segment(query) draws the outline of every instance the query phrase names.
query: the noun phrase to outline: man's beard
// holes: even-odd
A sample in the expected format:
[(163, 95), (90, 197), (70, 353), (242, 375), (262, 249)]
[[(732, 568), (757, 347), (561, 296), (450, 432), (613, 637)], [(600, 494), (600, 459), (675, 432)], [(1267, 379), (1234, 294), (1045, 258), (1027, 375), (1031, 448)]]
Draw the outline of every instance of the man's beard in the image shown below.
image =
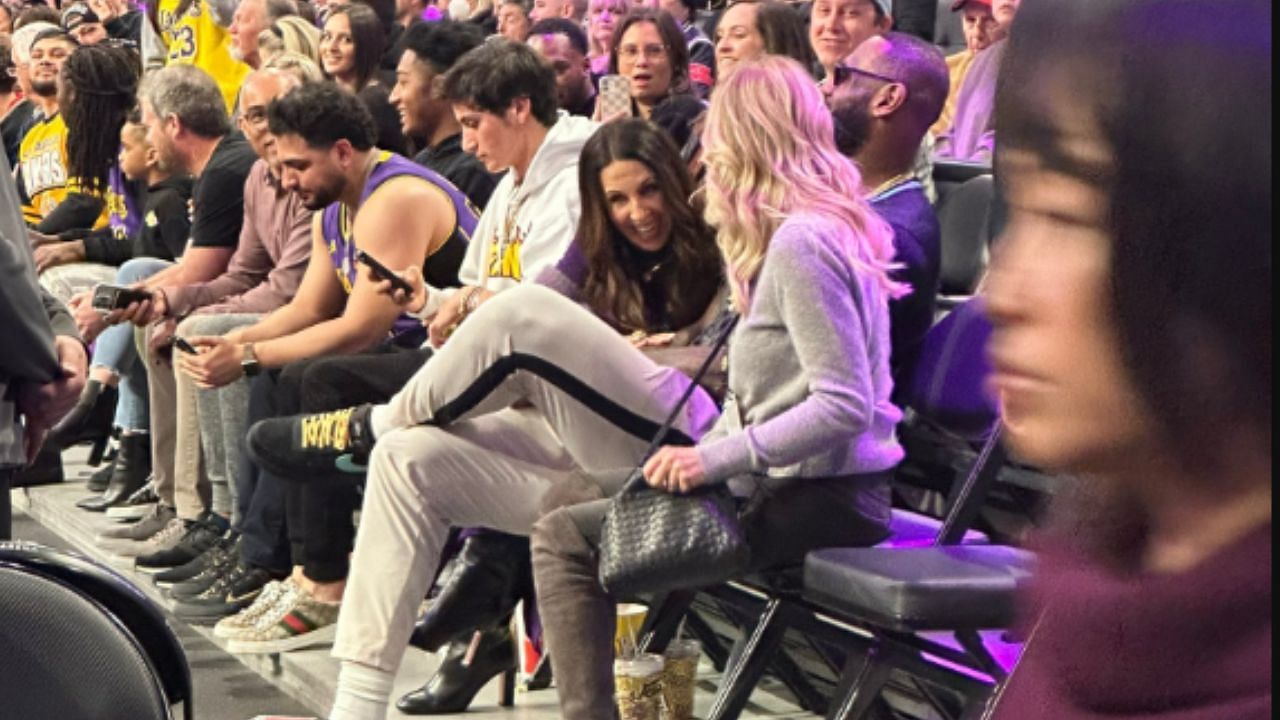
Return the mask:
[(839, 153), (853, 159), (864, 148), (871, 134), (872, 118), (868, 106), (869, 96), (858, 94), (839, 98), (832, 108), (834, 119), (835, 142)]
[(305, 208), (310, 211), (318, 211), (323, 209), (335, 202), (340, 198), (342, 190), (342, 186), (340, 181), (327, 184), (310, 191), (309, 197), (303, 197), (303, 203)]
[[(837, 106), (838, 112), (836, 126), (836, 149), (847, 158), (856, 158), (872, 135), (872, 116), (864, 101), (856, 98), (842, 101)], [(855, 105), (850, 108), (846, 108), (846, 104)]]
[(37, 96), (46, 98), (56, 96), (57, 92), (57, 87), (56, 80), (44, 81), (35, 81), (34, 78), (31, 82), (32, 93)]

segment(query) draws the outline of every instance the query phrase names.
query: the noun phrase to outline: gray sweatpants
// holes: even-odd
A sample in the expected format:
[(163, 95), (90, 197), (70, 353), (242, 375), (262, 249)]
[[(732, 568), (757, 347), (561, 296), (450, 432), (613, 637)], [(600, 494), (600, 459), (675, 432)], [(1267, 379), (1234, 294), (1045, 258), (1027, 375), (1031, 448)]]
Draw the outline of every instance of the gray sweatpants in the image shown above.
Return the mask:
[[(241, 440), (247, 432), (249, 384), (241, 378), (224, 387), (210, 390), (199, 389), (192, 380), (169, 363), (149, 363), (154, 442), (153, 453), (156, 478), (166, 480), (157, 487), (162, 500), (173, 503), (182, 519), (193, 519), (208, 508), (237, 524), (235, 495)], [(176, 333), (180, 337), (217, 336), (256, 322), (261, 314), (202, 314), (188, 317), (178, 325)], [(165, 449), (165, 454), (154, 452), (156, 448)]]
[[(220, 516), (229, 517), (234, 527), (239, 525), (237, 493), (242, 465), (240, 456), (243, 439), (247, 432), (249, 404), (249, 381), (242, 377), (223, 387), (214, 389), (195, 389), (192, 381), (184, 376), (178, 380), (179, 387), (190, 386), (195, 390), (195, 418), (186, 417), (179, 412), (177, 422), (196, 422), (200, 430), (200, 445), (204, 460), (203, 466), (211, 489), (211, 509)], [(185, 332), (195, 335), (223, 335), (238, 328), (256, 323), (262, 316), (258, 314), (227, 314), (223, 315), (199, 315), (189, 318), (179, 326), (179, 334)], [(175, 480), (180, 483), (186, 480), (180, 473)], [(190, 405), (180, 404), (180, 408)]]
[[(538, 286), (524, 286), (505, 291), (484, 304), (382, 410), (393, 429), (379, 437), (371, 458), (361, 520), (333, 650), (336, 657), (393, 672), (399, 667), (421, 599), (428, 591), (449, 527), (485, 527), (528, 535), (549, 496), (589, 475), (617, 476), (607, 471), (634, 466), (691, 380), (677, 370), (656, 365), (600, 319), (554, 291)], [(710, 428), (719, 413), (710, 397), (698, 387), (674, 428), (689, 439), (698, 439)]]

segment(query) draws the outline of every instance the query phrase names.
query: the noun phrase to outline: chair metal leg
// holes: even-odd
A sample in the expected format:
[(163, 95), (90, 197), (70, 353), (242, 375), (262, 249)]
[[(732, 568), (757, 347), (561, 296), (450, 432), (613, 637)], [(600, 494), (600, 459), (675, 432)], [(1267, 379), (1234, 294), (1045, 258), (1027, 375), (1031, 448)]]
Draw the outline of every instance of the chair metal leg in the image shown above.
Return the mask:
[(869, 717), (869, 713), (875, 705), (894, 667), (893, 651), (885, 645), (877, 645), (869, 650), (864, 659), (854, 654), (848, 658), (834, 697), (826, 716), (826, 720), (860, 720)]
[(680, 590), (668, 593), (655, 601), (647, 615), (639, 633), (639, 646), (643, 652), (661, 654), (676, 635), (698, 592), (691, 590)]
[(790, 652), (783, 648), (775, 654), (771, 665), (772, 671), (778, 678), (796, 698), (798, 706), (803, 710), (817, 714), (821, 714), (825, 712), (828, 706), (828, 699), (810, 682), (807, 674), (797, 665)]
[(775, 598), (770, 600), (748, 635), (740, 659), (730, 665), (719, 687), (707, 720), (736, 720), (744, 709), (752, 692), (772, 662), (774, 655), (781, 644), (788, 625), (788, 620), (795, 612), (794, 606), (784, 600)]

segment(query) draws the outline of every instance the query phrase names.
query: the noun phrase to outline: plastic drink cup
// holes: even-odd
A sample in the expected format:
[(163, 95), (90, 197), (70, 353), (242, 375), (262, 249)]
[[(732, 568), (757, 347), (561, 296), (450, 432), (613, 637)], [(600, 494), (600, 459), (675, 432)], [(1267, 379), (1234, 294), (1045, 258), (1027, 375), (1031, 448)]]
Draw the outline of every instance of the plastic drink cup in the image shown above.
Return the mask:
[(671, 642), (664, 654), (662, 689), (665, 720), (693, 720), (696, 672), (702, 649), (701, 643), (694, 639), (678, 639)]
[(660, 655), (642, 654), (631, 658), (620, 658), (615, 661), (614, 669), (616, 693), (616, 700), (621, 720), (661, 720), (662, 684), (664, 659)]

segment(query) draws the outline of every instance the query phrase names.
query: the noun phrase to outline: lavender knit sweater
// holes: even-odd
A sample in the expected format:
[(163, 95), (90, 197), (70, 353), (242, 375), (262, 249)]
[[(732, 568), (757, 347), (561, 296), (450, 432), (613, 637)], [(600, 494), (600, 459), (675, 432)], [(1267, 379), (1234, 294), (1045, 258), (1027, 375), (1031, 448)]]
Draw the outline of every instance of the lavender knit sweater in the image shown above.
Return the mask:
[(889, 364), (891, 342), (887, 295), (875, 282), (854, 272), (845, 249), (856, 241), (850, 228), (818, 215), (795, 215), (784, 221), (773, 236), (754, 290), (751, 309), (740, 323), (730, 344), (728, 384), (730, 391), (723, 414), (698, 447), (709, 481), (718, 482), (753, 472), (777, 478), (815, 478), (876, 472), (893, 468), (904, 456), (894, 431), (902, 413), (889, 400), (892, 388)]

